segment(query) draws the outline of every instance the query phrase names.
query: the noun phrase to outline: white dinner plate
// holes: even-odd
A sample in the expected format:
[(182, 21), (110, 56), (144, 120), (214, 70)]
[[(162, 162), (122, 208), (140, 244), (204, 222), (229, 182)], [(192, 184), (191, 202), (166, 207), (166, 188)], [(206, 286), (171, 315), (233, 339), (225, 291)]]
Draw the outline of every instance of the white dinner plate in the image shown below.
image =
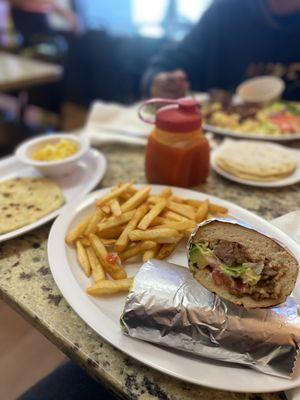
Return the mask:
[[(86, 155), (79, 160), (71, 173), (65, 176), (59, 177), (51, 177), (51, 180), (55, 181), (61, 189), (66, 202), (58, 209), (30, 224), (10, 232), (6, 233), (0, 235), (0, 242), (19, 236), (49, 222), (62, 212), (69, 202), (76, 200), (90, 192), (100, 181), (103, 177), (106, 170), (106, 160), (103, 154), (95, 149), (90, 149)], [(23, 164), (14, 156), (3, 158), (0, 162), (0, 181), (17, 177), (30, 177), (37, 178), (42, 176), (37, 170), (32, 167)]]
[[(278, 136), (267, 135), (255, 133), (236, 132), (229, 129), (224, 128), (208, 124), (204, 122), (202, 126), (206, 132), (210, 132), (227, 137), (238, 139), (244, 139), (264, 141), (279, 142), (289, 142), (293, 141), (300, 140), (300, 133), (289, 134), (285, 134)], [(205, 103), (209, 101), (210, 97), (208, 93), (194, 93), (193, 97), (201, 103)], [(238, 104), (242, 102), (241, 98), (237, 95), (233, 95), (233, 103)]]
[(258, 140), (262, 141), (279, 142), (289, 142), (296, 141), (300, 140), (300, 133), (288, 134), (283, 134), (279, 136), (267, 135), (252, 133), (236, 132), (229, 129), (219, 127), (215, 126), (205, 123), (203, 123), (203, 128), (205, 131), (228, 137), (239, 139)]
[(234, 175), (224, 170), (218, 166), (216, 161), (218, 157), (222, 152), (227, 143), (225, 140), (224, 142), (213, 151), (211, 155), (211, 165), (212, 169), (222, 176), (228, 179), (238, 183), (250, 186), (260, 187), (267, 188), (271, 188), (282, 187), (292, 185), (300, 182), (300, 150), (287, 148), (273, 143), (268, 143), (268, 146), (277, 147), (283, 148), (294, 156), (297, 163), (297, 167), (294, 172), (290, 175), (281, 179), (274, 181), (262, 181), (245, 179)]
[[(300, 385), (300, 369), (296, 371), (292, 380), (266, 375), (244, 367), (193, 356), (187, 353), (172, 350), (131, 338), (122, 334), (120, 326), (120, 316), (124, 307), (125, 295), (119, 295), (106, 298), (95, 298), (87, 295), (85, 289), (90, 285), (90, 281), (84, 274), (78, 264), (76, 257), (75, 250), (65, 244), (65, 236), (69, 230), (81, 221), (83, 217), (95, 209), (94, 200), (108, 193), (109, 189), (103, 189), (86, 196), (85, 199), (67, 206), (64, 211), (56, 220), (51, 229), (48, 244), (48, 255), (51, 271), (57, 285), (65, 298), (77, 314), (92, 328), (107, 341), (123, 352), (145, 364), (160, 371), (185, 381), (200, 385), (224, 390), (242, 392), (269, 392), (290, 389)], [(208, 198), (213, 202), (229, 209), (229, 214), (245, 221), (267, 232), (289, 247), (299, 261), (300, 259), (300, 246), (280, 230), (263, 219), (248, 211), (231, 203), (215, 197), (185, 189), (173, 188), (174, 195), (202, 200)], [(184, 242), (169, 258), (171, 262), (187, 266), (187, 261)], [(129, 277), (136, 273), (141, 263), (131, 263), (126, 266)], [(300, 299), (300, 287), (298, 278), (294, 295)], [(165, 186), (153, 185), (153, 192), (158, 194)]]

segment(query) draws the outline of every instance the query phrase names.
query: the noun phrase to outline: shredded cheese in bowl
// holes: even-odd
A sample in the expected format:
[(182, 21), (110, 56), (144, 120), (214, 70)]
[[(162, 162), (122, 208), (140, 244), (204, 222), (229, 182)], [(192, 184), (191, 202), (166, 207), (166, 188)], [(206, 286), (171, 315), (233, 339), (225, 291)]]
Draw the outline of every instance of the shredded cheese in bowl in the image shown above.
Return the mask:
[(34, 151), (33, 156), (32, 154), (32, 159), (38, 161), (53, 161), (65, 159), (75, 154), (79, 149), (78, 145), (74, 142), (66, 139), (61, 139), (56, 143), (48, 143), (44, 146)]

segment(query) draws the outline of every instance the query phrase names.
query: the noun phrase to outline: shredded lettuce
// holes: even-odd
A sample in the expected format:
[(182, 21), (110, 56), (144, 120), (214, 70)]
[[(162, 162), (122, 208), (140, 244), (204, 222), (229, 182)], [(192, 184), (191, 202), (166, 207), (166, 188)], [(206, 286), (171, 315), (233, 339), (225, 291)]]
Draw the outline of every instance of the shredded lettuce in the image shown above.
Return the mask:
[(192, 244), (189, 251), (189, 257), (190, 261), (193, 265), (196, 264), (198, 268), (204, 268), (209, 265), (212, 264), (217, 264), (219, 260), (218, 259), (214, 254), (213, 251), (203, 244)]
[(229, 266), (225, 264), (222, 264), (218, 265), (218, 267), (223, 273), (234, 278), (237, 278), (242, 276), (244, 272), (245, 268), (243, 265), (243, 264), (231, 266)]
[(223, 273), (230, 276), (234, 278), (239, 278), (243, 281), (241, 282), (248, 284), (252, 286), (258, 284), (256, 283), (260, 280), (261, 274), (263, 267), (261, 268), (259, 272), (258, 271), (257, 264), (255, 263), (244, 263), (239, 265), (229, 266), (225, 264), (220, 264), (218, 267)]
[(240, 278), (244, 284), (248, 284), (252, 286), (256, 285), (260, 279), (264, 266), (263, 262), (259, 262), (255, 263), (247, 262), (240, 264), (230, 266), (226, 264), (221, 262), (211, 249), (209, 249), (205, 244), (201, 244), (191, 244), (189, 251), (189, 257), (190, 261), (193, 266), (197, 265), (198, 268), (202, 269), (209, 265), (215, 266), (226, 275), (233, 278)]

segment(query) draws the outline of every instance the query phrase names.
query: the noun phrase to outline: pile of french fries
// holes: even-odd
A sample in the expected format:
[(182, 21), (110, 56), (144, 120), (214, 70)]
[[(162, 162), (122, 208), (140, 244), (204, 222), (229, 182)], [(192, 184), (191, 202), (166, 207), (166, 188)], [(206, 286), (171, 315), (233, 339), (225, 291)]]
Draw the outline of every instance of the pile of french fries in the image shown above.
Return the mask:
[(87, 289), (87, 294), (99, 296), (128, 291), (131, 286), (133, 278), (128, 278), (124, 267), (126, 263), (141, 254), (143, 263), (152, 258), (164, 259), (172, 253), (181, 240), (188, 237), (198, 223), (215, 216), (226, 216), (228, 209), (209, 202), (183, 198), (173, 195), (172, 189), (167, 187), (157, 195), (151, 195), (151, 186), (145, 186), (138, 189), (133, 186), (135, 180), (125, 183), (121, 183), (112, 189), (110, 193), (96, 200), (96, 210), (68, 233), (66, 237), (66, 243), (76, 248), (78, 261), (87, 277), (93, 276), (93, 285)]

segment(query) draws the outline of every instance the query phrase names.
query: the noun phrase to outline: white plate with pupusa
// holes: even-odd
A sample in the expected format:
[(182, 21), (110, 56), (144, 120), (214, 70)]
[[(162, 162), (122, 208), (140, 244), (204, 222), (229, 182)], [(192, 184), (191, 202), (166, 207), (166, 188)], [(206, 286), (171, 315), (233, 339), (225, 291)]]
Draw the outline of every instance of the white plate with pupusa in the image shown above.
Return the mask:
[[(63, 199), (62, 204), (52, 211), (31, 222), (13, 230), (0, 234), (0, 242), (8, 240), (26, 233), (39, 227), (47, 223), (56, 217), (63, 210), (67, 203), (71, 202), (88, 193), (100, 182), (104, 175), (106, 170), (106, 160), (103, 154), (96, 150), (90, 148), (85, 155), (76, 162), (71, 172), (65, 175), (51, 177), (50, 182), (56, 187), (59, 194)], [(25, 165), (14, 156), (5, 158), (0, 161), (0, 198), (1, 196), (1, 185), (5, 181), (17, 178), (21, 178), (43, 179), (43, 175), (35, 168), (29, 165)], [(4, 204), (0, 205), (2, 216), (9, 212)]]
[[(231, 139), (227, 139), (211, 153), (211, 165), (212, 169), (225, 178), (244, 185), (266, 188), (272, 188), (289, 186), (300, 182), (300, 150), (288, 148), (274, 143), (266, 143), (251, 141), (236, 141)], [(286, 168), (284, 173), (280, 173), (276, 176), (269, 176), (255, 178), (255, 174), (251, 174), (250, 170), (254, 165), (260, 161), (262, 162), (261, 169), (263, 170), (268, 167), (268, 153), (272, 153), (277, 159), (270, 160), (271, 165), (274, 161), (279, 165), (275, 166), (281, 168)], [(239, 161), (243, 163), (243, 173), (236, 172), (231, 166), (224, 166), (220, 163), (220, 159), (226, 154), (227, 161), (230, 155), (227, 151), (232, 152), (232, 158), (239, 158)], [(253, 152), (255, 149), (260, 152), (264, 153), (262, 159)], [(241, 144), (244, 148), (243, 151), (247, 150), (248, 154), (241, 154), (239, 147)], [(248, 167), (247, 171), (247, 163), (249, 163)]]
[[(270, 392), (290, 389), (300, 385), (300, 372), (297, 368), (292, 379), (285, 379), (267, 375), (243, 367), (192, 356), (182, 352), (178, 352), (128, 337), (122, 334), (120, 323), (120, 317), (123, 310), (126, 294), (122, 294), (101, 298), (91, 297), (85, 291), (91, 284), (90, 277), (88, 279), (78, 264), (75, 248), (66, 245), (65, 240), (66, 234), (95, 210), (95, 201), (108, 193), (111, 189), (102, 189), (87, 196), (82, 200), (67, 206), (64, 212), (57, 219), (51, 229), (48, 244), (48, 254), (49, 264), (55, 281), (63, 295), (74, 310), (93, 330), (118, 349), (143, 363), (164, 373), (191, 383), (218, 389), (239, 392)], [(270, 223), (250, 212), (234, 204), (206, 194), (181, 188), (172, 188), (174, 195), (201, 201), (208, 200), (220, 206), (228, 208), (229, 215), (242, 220), (254, 226), (279, 240), (289, 248), (298, 260), (300, 260), (300, 248), (292, 239)], [(187, 266), (186, 243), (182, 242), (175, 250), (167, 260), (176, 264)], [(134, 276), (143, 262), (134, 260), (126, 265), (126, 270), (129, 277)], [(152, 194), (158, 194), (166, 187), (152, 184)], [(298, 279), (294, 293), (295, 297), (300, 298), (300, 288)]]

